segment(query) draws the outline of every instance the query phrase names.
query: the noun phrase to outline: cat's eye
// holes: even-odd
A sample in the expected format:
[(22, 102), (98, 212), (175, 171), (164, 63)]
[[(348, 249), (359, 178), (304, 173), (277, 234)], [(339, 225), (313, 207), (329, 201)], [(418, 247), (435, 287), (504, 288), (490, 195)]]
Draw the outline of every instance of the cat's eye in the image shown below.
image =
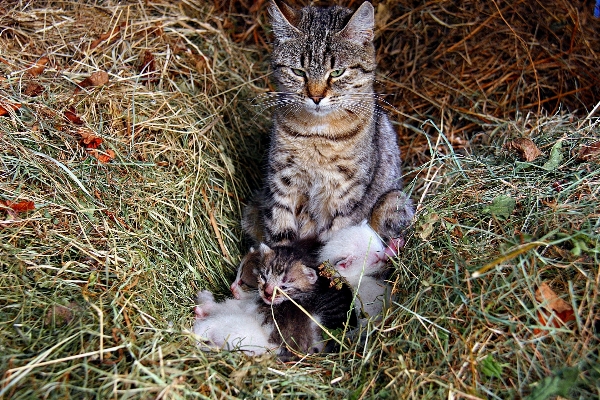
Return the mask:
[(291, 69), (294, 74), (301, 77), (306, 77), (306, 74), (304, 70), (298, 69), (293, 68)]
[(330, 76), (334, 78), (341, 76), (345, 71), (345, 69), (339, 69), (331, 71)]

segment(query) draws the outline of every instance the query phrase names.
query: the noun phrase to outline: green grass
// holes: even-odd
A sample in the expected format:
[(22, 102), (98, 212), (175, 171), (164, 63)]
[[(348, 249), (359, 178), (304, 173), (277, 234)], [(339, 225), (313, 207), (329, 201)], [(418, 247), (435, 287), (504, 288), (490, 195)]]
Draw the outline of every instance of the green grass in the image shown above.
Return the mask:
[[(16, 214), (0, 209), (0, 398), (323, 398), (547, 398), (558, 393), (569, 398), (593, 398), (600, 394), (598, 311), (600, 170), (598, 160), (578, 160), (579, 147), (599, 140), (600, 120), (595, 116), (579, 118), (566, 114), (529, 116), (487, 126), (468, 151), (451, 149), (442, 131), (413, 130), (429, 140), (430, 161), (423, 165), (406, 165), (407, 189), (420, 205), (404, 251), (394, 262), (397, 271), (393, 278), (396, 298), (380, 326), (368, 327), (366, 343), (350, 343), (350, 350), (284, 364), (269, 356), (252, 358), (236, 352), (202, 353), (188, 332), (192, 322), (193, 295), (203, 288), (225, 295), (244, 247), (239, 221), (244, 201), (259, 180), (269, 114), (257, 114), (251, 102), (267, 88), (268, 71), (264, 52), (232, 42), (209, 9), (138, 3), (104, 6), (50, 3), (44, 7), (33, 5), (8, 23), (14, 28), (2, 34), (0, 103), (23, 104), (18, 110), (0, 118), (0, 201), (34, 201), (36, 210)], [(537, 334), (539, 304), (533, 293), (543, 281), (575, 308), (575, 322)], [(116, 159), (103, 165), (80, 145), (79, 127), (62, 117), (72, 105), (84, 122), (83, 126), (104, 139), (99, 150), (114, 150)], [(545, 155), (529, 164), (501, 148), (508, 139), (530, 136)], [(73, 94), (77, 83), (99, 69), (110, 73), (110, 83)], [(155, 81), (145, 84), (137, 64), (145, 49), (156, 57)], [(129, 23), (115, 38), (89, 51), (88, 44), (126, 19)], [(562, 141), (562, 161), (549, 171), (543, 168), (556, 141)], [(28, 76), (26, 69), (44, 53), (51, 59), (40, 76)], [(514, 200), (513, 212), (501, 213), (492, 206), (501, 195)], [(22, 94), (29, 82), (40, 83), (46, 90), (36, 98)], [(502, 256), (531, 241), (544, 243), (509, 259)], [(491, 262), (494, 266), (475, 279), (472, 273)], [(164, 34), (147, 33), (161, 25)], [(50, 20), (58, 26), (48, 30)]]

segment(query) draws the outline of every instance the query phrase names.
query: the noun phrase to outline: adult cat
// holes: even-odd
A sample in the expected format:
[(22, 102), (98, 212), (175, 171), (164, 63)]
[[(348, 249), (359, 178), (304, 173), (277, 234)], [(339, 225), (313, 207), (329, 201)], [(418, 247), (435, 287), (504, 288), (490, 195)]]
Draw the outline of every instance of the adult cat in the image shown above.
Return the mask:
[(278, 88), (265, 181), (263, 186), (246, 209), (242, 223), (244, 230), (256, 243), (265, 242), (270, 245), (286, 244), (299, 239), (315, 236), (324, 241), (337, 230), (366, 220), (385, 241), (391, 240), (392, 247), (398, 247), (404, 230), (414, 214), (412, 203), (402, 190), (400, 158), (396, 134), (386, 114), (377, 106), (373, 86), (376, 63), (373, 41), (374, 8), (366, 1), (355, 12), (339, 6), (320, 8), (309, 6), (297, 11), (284, 4), (278, 5), (272, 0), (270, 6), (274, 39), (271, 65)]

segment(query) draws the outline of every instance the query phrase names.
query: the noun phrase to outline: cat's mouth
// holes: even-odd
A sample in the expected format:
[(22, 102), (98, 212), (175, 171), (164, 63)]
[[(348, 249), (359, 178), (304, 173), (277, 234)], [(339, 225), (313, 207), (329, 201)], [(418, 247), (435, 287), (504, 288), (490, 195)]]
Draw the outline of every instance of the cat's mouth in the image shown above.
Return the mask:
[(276, 297), (265, 295), (267, 294), (263, 294), (262, 297), (263, 300), (266, 304), (271, 305), (277, 305), (283, 302), (286, 299), (282, 296), (274, 296)]

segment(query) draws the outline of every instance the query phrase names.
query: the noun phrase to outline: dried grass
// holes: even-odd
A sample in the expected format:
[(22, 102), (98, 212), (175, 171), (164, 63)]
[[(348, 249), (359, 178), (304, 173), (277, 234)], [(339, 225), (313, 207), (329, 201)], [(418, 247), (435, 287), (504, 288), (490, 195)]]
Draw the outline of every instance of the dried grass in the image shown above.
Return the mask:
[[(590, 11), (560, 0), (552, 6), (524, 3), (467, 2), (459, 10), (452, 2), (382, 3), (378, 41), (382, 70), (381, 80), (398, 126), (407, 163), (407, 185), (420, 210), (397, 266), (394, 282), (397, 298), (381, 326), (367, 328), (364, 343), (350, 343), (350, 351), (283, 364), (268, 356), (253, 359), (236, 352), (201, 353), (185, 330), (191, 325), (192, 296), (200, 287), (224, 293), (243, 249), (239, 219), (243, 200), (259, 180), (269, 115), (255, 113), (251, 101), (268, 88), (265, 2), (217, 1), (205, 4), (189, 1), (140, 3), (6, 2), (0, 7), (0, 105), (8, 112), (0, 118), (0, 201), (34, 201), (35, 211), (15, 212), (0, 204), (0, 398), (256, 398), (292, 396), (322, 398), (521, 398), (553, 385), (572, 388), (565, 396), (588, 398), (598, 396), (600, 222), (598, 211), (600, 172), (597, 159), (578, 157), (581, 147), (599, 140), (600, 122), (592, 110), (599, 101), (592, 60), (598, 48), (598, 22), (588, 16)], [(534, 291), (545, 282), (575, 308), (576, 321), (535, 334), (540, 325)], [(522, 162), (501, 146), (516, 137), (530, 137), (544, 155), (531, 162)], [(490, 212), (490, 204), (501, 195), (515, 200), (515, 208), (506, 218)], [(98, 86), (80, 83), (97, 71), (108, 72), (109, 82)], [(563, 158), (555, 168), (543, 168), (558, 140)], [(511, 250), (532, 241), (545, 243), (520, 254)], [(493, 266), (476, 279), (471, 274), (486, 264)], [(114, 160), (104, 164), (97, 159), (114, 151)], [(103, 140), (82, 141), (82, 132)]]

